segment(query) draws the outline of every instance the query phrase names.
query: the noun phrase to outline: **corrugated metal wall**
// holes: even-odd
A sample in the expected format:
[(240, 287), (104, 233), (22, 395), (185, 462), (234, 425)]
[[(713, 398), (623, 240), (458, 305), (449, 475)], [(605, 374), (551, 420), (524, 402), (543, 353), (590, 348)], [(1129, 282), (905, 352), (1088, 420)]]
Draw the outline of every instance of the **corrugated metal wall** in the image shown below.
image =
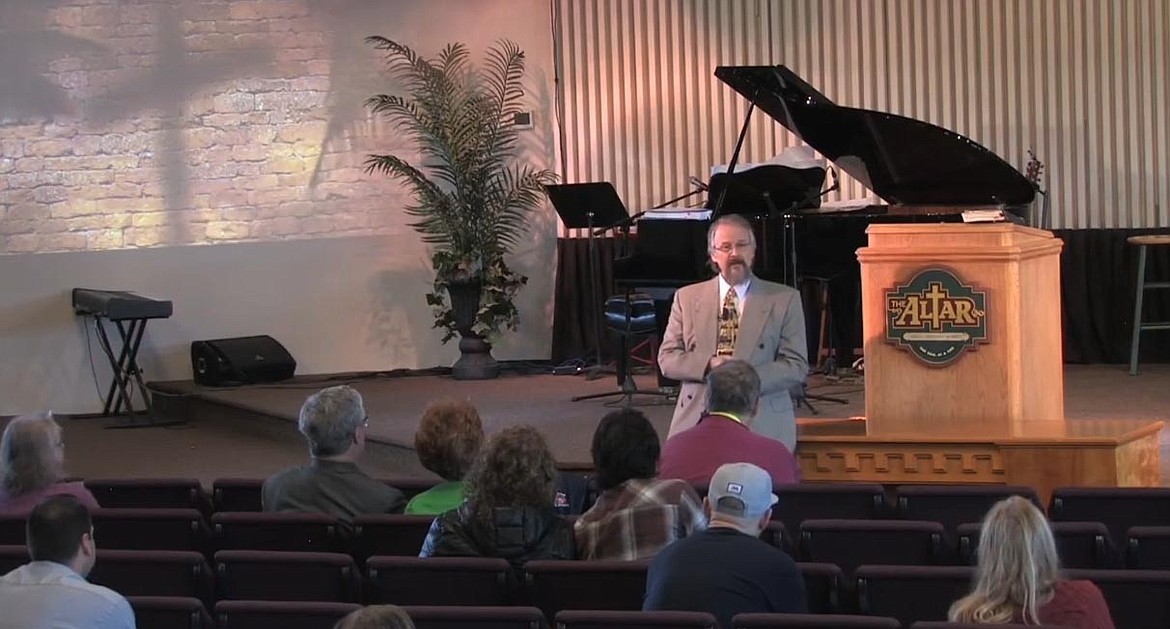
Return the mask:
[[(707, 178), (710, 166), (728, 161), (748, 103), (712, 76), (717, 65), (784, 63), (839, 104), (902, 114), (954, 130), (988, 147), (1022, 171), (1032, 148), (1046, 166), (1041, 185), (1050, 191), (1053, 227), (1150, 227), (1170, 225), (1170, 122), (1167, 117), (1170, 58), (1170, 2), (1157, 0), (552, 0), (561, 94), (562, 164), (566, 182), (610, 180), (632, 210), (647, 208), (688, 190), (688, 176)], [(795, 139), (763, 114), (754, 115), (742, 161), (766, 160)], [(839, 198), (862, 197), (868, 192), (847, 179)]]

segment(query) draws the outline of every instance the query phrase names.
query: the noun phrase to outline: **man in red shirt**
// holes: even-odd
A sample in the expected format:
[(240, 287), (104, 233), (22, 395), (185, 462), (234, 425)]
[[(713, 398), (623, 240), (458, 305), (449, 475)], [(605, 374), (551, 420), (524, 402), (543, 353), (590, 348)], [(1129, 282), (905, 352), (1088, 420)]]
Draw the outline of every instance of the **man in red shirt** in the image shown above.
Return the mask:
[(743, 462), (755, 464), (769, 473), (775, 486), (799, 482), (799, 469), (792, 453), (784, 443), (752, 432), (750, 426), (759, 410), (761, 382), (756, 370), (744, 360), (729, 360), (710, 370), (706, 377), (706, 410), (698, 424), (667, 439), (660, 457), (659, 478), (679, 478), (700, 486), (705, 486), (717, 468), (724, 464)]

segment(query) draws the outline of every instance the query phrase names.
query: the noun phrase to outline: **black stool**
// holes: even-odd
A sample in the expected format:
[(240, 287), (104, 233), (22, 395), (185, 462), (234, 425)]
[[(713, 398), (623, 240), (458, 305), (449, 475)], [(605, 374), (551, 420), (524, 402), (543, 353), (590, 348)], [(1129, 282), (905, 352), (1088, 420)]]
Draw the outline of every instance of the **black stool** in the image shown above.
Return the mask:
[(616, 376), (619, 390), (573, 397), (571, 401), (578, 401), (620, 395), (624, 398), (623, 405), (628, 406), (632, 404), (633, 395), (638, 394), (665, 397), (670, 397), (671, 393), (648, 390), (639, 390), (634, 382), (630, 368), (631, 355), (630, 344), (632, 338), (638, 336), (646, 336), (656, 340), (658, 332), (654, 300), (648, 295), (641, 293), (631, 293), (624, 295), (615, 295), (606, 300), (604, 311), (604, 325), (607, 330), (619, 338), (619, 350), (616, 359)]

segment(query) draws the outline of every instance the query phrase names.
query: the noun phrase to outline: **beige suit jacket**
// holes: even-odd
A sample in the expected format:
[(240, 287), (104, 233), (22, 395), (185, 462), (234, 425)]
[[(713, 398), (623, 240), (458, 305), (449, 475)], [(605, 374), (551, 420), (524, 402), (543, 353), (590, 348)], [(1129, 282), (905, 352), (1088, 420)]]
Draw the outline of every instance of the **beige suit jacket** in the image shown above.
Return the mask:
[[(760, 410), (751, 427), (754, 432), (780, 440), (795, 452), (796, 438), (795, 415), (790, 390), (803, 384), (808, 370), (804, 315), (800, 294), (788, 286), (753, 278), (745, 298), (733, 358), (746, 361), (755, 367), (761, 378)], [(716, 353), (718, 330), (718, 314), (721, 303), (717, 278), (684, 287), (676, 292), (658, 359), (663, 374), (681, 382), (680, 393), (667, 438), (695, 425), (706, 409), (704, 378), (709, 360)]]

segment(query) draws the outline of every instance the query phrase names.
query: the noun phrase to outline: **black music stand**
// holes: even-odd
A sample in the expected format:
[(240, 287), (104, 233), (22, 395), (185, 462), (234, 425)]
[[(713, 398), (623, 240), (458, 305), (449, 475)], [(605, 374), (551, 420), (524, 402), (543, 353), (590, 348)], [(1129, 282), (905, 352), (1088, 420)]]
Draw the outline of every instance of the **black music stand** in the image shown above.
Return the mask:
[(567, 229), (586, 229), (588, 259), (589, 297), (594, 315), (594, 331), (595, 368), (602, 368), (601, 347), (601, 309), (603, 305), (594, 232), (597, 227), (607, 227), (628, 220), (629, 214), (612, 184), (608, 182), (581, 183), (545, 185), (546, 192), (554, 208)]
[[(590, 288), (590, 301), (593, 307), (594, 325), (595, 373), (603, 368), (601, 353), (602, 323), (604, 303), (600, 295), (601, 291), (598, 255), (594, 237), (613, 227), (628, 228), (631, 218), (625, 206), (610, 182), (589, 182), (570, 184), (545, 185), (546, 192), (558, 215), (568, 229), (587, 229)], [(627, 369), (618, 369), (617, 381), (620, 388), (614, 391), (571, 397), (572, 402), (618, 395), (624, 396), (627, 405), (631, 403), (633, 394), (668, 395), (660, 391), (639, 391)], [(628, 365), (628, 358), (623, 355), (619, 365)], [(627, 351), (623, 342), (622, 352)], [(627, 317), (633, 315), (627, 311)]]

